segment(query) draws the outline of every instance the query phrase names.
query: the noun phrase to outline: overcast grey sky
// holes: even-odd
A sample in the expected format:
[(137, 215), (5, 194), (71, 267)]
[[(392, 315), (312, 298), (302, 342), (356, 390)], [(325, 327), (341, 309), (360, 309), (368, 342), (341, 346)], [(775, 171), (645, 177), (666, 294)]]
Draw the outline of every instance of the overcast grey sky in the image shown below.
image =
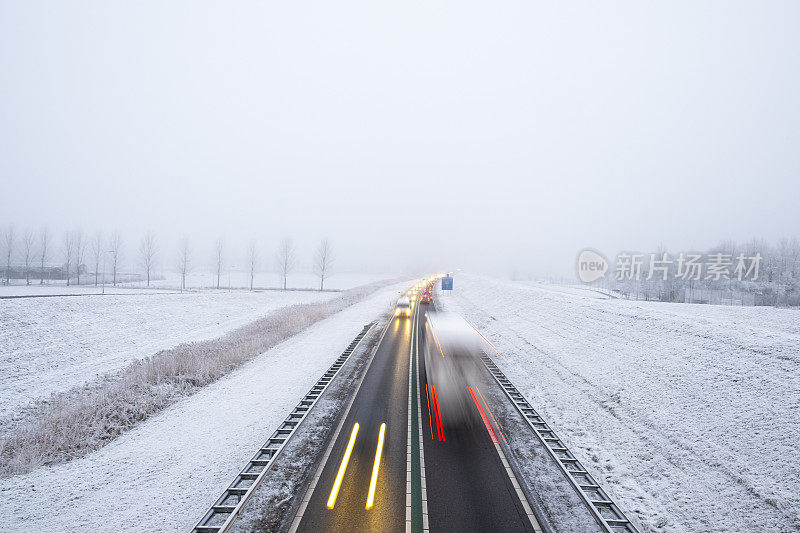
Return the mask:
[(723, 239), (778, 238), (800, 233), (800, 36), (800, 2), (522, 2), (417, 1), (194, 2), (3, 2), (0, 38), (0, 225), (120, 230), (133, 242), (147, 229), (156, 229), (170, 264), (178, 236), (188, 233), (201, 249), (222, 234), (241, 252), (254, 236), (270, 256), (283, 235), (292, 235), (302, 256), (309, 256), (321, 236), (331, 237), (341, 268), (458, 267), (492, 272), (571, 273), (578, 248), (653, 250), (660, 243), (674, 250), (708, 247)]

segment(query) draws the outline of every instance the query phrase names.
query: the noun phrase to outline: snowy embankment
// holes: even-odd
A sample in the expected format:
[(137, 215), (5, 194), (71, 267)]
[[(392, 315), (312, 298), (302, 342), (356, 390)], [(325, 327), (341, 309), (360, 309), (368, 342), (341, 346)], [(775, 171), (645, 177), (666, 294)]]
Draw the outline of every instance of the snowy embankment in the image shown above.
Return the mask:
[(336, 293), (268, 291), (259, 293), (234, 291), (173, 294), (141, 294), (0, 300), (0, 426), (31, 402), (95, 379), (102, 374), (120, 369), (133, 360), (140, 359), (184, 342), (214, 338), (263, 316), (277, 309), (295, 304), (325, 301), (335, 297)]
[(496, 358), (499, 366), (548, 421), (623, 508), (648, 531), (787, 531), (800, 529), (800, 499), (796, 490), (800, 472), (800, 386), (800, 312), (786, 309), (636, 302), (611, 299), (595, 292), (458, 275), (454, 294), (440, 296), (445, 307), (462, 313), (495, 344), (507, 359)]
[(143, 423), (100, 450), (68, 463), (38, 469), (28, 474), (0, 480), (0, 509), (12, 531), (63, 531), (80, 529), (90, 531), (188, 531), (230, 482), (233, 477), (364, 325), (389, 309), (406, 284), (398, 284), (381, 289), (362, 301), (312, 326), (263, 354), (226, 376)]

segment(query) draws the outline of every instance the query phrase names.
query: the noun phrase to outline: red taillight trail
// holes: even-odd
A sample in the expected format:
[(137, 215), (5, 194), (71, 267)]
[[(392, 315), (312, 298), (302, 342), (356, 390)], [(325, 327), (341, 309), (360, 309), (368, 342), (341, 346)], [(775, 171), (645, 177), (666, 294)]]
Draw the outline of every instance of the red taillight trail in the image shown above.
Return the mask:
[(479, 401), (472, 388), (473, 387), (468, 387), (469, 391), (487, 430), (489, 433), (494, 443), (499, 442), (493, 428), (486, 415)]

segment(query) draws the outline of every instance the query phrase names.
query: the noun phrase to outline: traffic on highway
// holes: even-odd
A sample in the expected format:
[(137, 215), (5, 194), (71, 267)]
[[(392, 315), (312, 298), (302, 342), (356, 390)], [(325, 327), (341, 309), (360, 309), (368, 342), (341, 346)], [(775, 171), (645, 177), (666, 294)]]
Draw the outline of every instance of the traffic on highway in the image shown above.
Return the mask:
[[(463, 316), (440, 305), (454, 286), (451, 272), (423, 279), (400, 295), (381, 327), (368, 323), (195, 527), (195, 533), (222, 533), (233, 530), (236, 518), (263, 480), (281, 470), (274, 464), (319, 399), (330, 393), (343, 398), (332, 425), (318, 428), (324, 436), (307, 477), (295, 480), (296, 488), (276, 520), (283, 525), (269, 529), (296, 532), (325, 532), (530, 531), (537, 532), (569, 530), (623, 532), (638, 530), (494, 362), (505, 356)], [(347, 392), (327, 392), (344, 366), (367, 338), (374, 338), (371, 349), (363, 352), (363, 369)], [(531, 453), (536, 459), (537, 475), (530, 475)], [(564, 524), (565, 508), (571, 518)], [(542, 484), (548, 498), (541, 497)], [(560, 512), (558, 527), (553, 524)]]
[(380, 342), (359, 387), (330, 446), (330, 452), (318, 478), (308, 487), (303, 504), (292, 523), (291, 531), (542, 531), (500, 445), (507, 438), (485, 397), (485, 390), (493, 385), (478, 355), (483, 341), (459, 315), (435, 310), (434, 289), (441, 276), (434, 276), (413, 286), (396, 304), (393, 320), (386, 325)]

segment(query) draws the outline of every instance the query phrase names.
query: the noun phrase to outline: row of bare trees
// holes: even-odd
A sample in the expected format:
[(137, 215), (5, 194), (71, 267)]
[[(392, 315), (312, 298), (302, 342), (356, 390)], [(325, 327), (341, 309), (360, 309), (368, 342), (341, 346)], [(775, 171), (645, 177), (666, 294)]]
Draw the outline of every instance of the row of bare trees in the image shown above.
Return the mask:
[[(67, 287), (70, 283), (74, 271), (77, 284), (81, 285), (81, 276), (85, 271), (87, 260), (91, 261), (94, 272), (94, 286), (100, 283), (100, 265), (108, 259), (112, 274), (112, 283), (116, 285), (122, 250), (122, 239), (119, 232), (114, 232), (107, 240), (101, 232), (96, 232), (89, 240), (81, 229), (65, 231), (62, 236), (60, 251), (60, 259)], [(20, 258), (15, 252), (21, 253), (22, 269), (26, 285), (30, 285), (34, 268), (34, 263), (38, 263), (39, 269), (38, 275), (40, 284), (44, 284), (48, 273), (46, 267), (53, 254), (53, 245), (51, 233), (46, 227), (41, 229), (38, 235), (32, 230), (26, 229), (18, 243), (14, 226), (10, 225), (4, 230), (2, 242), (5, 258), (4, 284), (10, 284), (13, 260)], [(143, 242), (143, 250), (147, 251), (147, 271), (149, 280), (155, 252), (155, 240), (151, 231)]]
[[(282, 282), (282, 289), (286, 290), (288, 286), (288, 276), (294, 269), (296, 265), (296, 253), (293, 241), (288, 237), (281, 240), (280, 244), (275, 257), (276, 266)], [(325, 279), (329, 276), (333, 263), (334, 258), (331, 244), (328, 239), (324, 237), (317, 248), (313, 260), (313, 269), (320, 281), (319, 290), (324, 290)], [(251, 240), (247, 251), (247, 263), (249, 274), (249, 288), (253, 291), (255, 274), (258, 267), (260, 257), (258, 248), (255, 240)], [(220, 288), (220, 282), (224, 264), (225, 248), (224, 241), (221, 237), (215, 242), (214, 253), (214, 262), (216, 278), (216, 288)], [(181, 244), (178, 266), (182, 279), (182, 289), (185, 289), (185, 278), (188, 267), (190, 256), (188, 241), (185, 237)]]
[[(99, 231), (87, 237), (81, 229), (65, 231), (62, 236), (60, 247), (54, 245), (51, 234), (46, 227), (37, 234), (28, 228), (19, 239), (13, 225), (8, 225), (2, 236), (2, 242), (5, 262), (4, 283), (9, 284), (13, 272), (19, 277), (20, 269), (28, 286), (36, 268), (33, 264), (38, 263), (38, 277), (41, 285), (49, 275), (47, 265), (51, 258), (60, 262), (60, 273), (69, 286), (74, 273), (77, 284), (81, 285), (81, 276), (92, 272), (95, 286), (105, 282), (106, 267), (110, 270), (112, 284), (116, 286), (119, 279), (119, 269), (122, 260), (123, 240), (118, 231), (106, 237)], [(160, 254), (160, 249), (154, 231), (147, 231), (139, 243), (138, 259), (146, 284), (150, 286)], [(275, 256), (275, 264), (281, 279), (281, 285), (284, 290), (288, 288), (288, 276), (296, 268), (297, 256), (293, 241), (288, 237), (281, 240)], [(319, 280), (319, 290), (323, 290), (333, 264), (333, 255), (331, 243), (326, 237), (319, 243), (313, 258), (313, 269)], [(186, 289), (186, 279), (191, 270), (193, 259), (192, 249), (188, 237), (180, 239), (176, 266), (181, 278), (181, 290)], [(216, 287), (220, 288), (227, 253), (224, 239), (221, 237), (215, 241), (213, 259)], [(259, 249), (255, 240), (251, 240), (248, 247), (246, 263), (249, 273), (249, 288), (253, 290), (260, 259)], [(19, 269), (20, 259), (23, 267)]]
[[(326, 278), (330, 273), (333, 263), (334, 258), (330, 242), (327, 238), (323, 238), (316, 249), (312, 264), (314, 272), (319, 278), (320, 282), (319, 287), (319, 291), (324, 290), (324, 283)], [(279, 272), (281, 276), (283, 289), (287, 289), (287, 281), (289, 273), (295, 268), (296, 259), (295, 248), (290, 238), (285, 238), (281, 241), (276, 258)], [(252, 266), (255, 259), (251, 254), (251, 290), (252, 288)]]

